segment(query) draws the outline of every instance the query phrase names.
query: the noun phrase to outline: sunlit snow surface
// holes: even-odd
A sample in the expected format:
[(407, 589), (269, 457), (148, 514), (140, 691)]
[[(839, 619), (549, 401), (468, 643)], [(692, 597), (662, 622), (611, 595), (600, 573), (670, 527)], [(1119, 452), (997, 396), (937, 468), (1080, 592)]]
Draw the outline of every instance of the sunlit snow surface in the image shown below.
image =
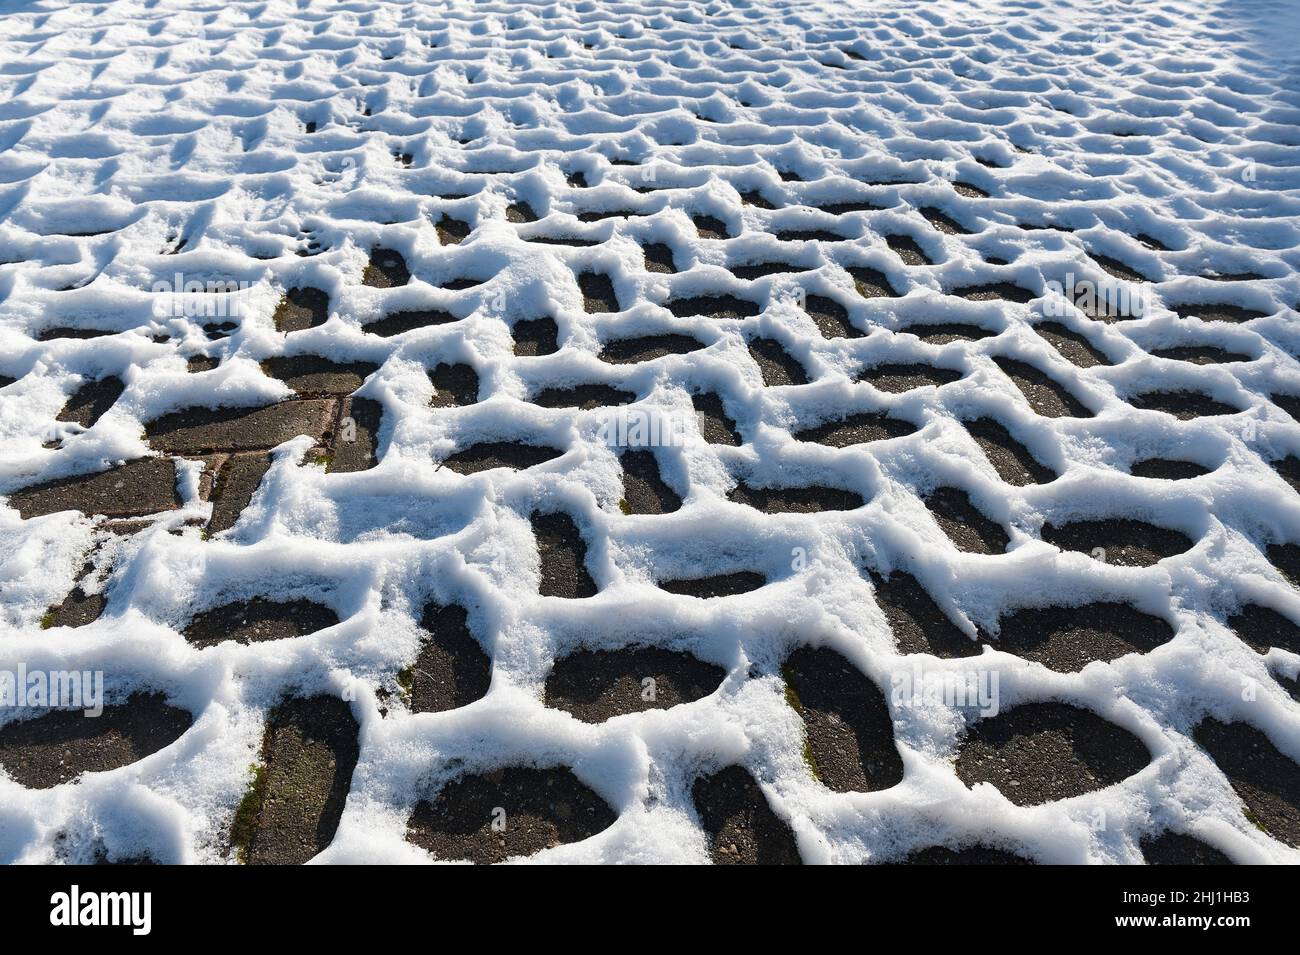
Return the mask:
[[(1271, 674), (1297, 675), (1300, 656), (1255, 653), (1223, 625), (1248, 600), (1300, 621), (1300, 595), (1263, 556), (1268, 544), (1300, 541), (1300, 499), (1269, 464), (1300, 451), (1300, 426), (1268, 396), (1300, 393), (1300, 71), (1288, 60), (1300, 17), (1289, 2), (425, 3), (4, 2), (0, 38), (0, 374), (20, 380), (0, 391), (0, 492), (150, 454), (141, 423), (190, 403), (239, 404), (285, 394), (257, 365), (272, 354), (312, 352), (382, 364), (359, 391), (385, 406), (377, 468), (333, 475), (304, 462), (310, 439), (283, 444), (258, 494), (233, 530), (204, 541), (196, 469), (180, 482), (186, 506), (115, 546), (107, 612), (84, 629), (40, 630), (42, 614), (70, 590), (94, 525), (70, 512), (26, 521), (0, 504), (0, 667), (103, 669), (114, 695), (157, 686), (196, 715), (178, 742), (134, 765), (40, 792), (0, 779), (0, 860), (39, 862), (95, 844), (171, 862), (218, 861), (271, 705), (288, 689), (353, 695), (362, 751), (330, 862), (426, 860), (402, 835), (413, 802), (456, 774), (519, 764), (570, 766), (620, 814), (600, 836), (536, 855), (535, 861), (705, 861), (708, 852), (689, 794), (694, 777), (738, 761), (751, 771), (811, 862), (864, 862), (938, 844), (994, 843), (1045, 862), (1139, 862), (1138, 838), (1170, 828), (1191, 832), (1242, 862), (1300, 859), (1250, 824), (1223, 775), (1186, 734), (1205, 715), (1248, 721), (1300, 759), (1300, 709)], [(1027, 809), (957, 779), (951, 763), (967, 713), (941, 705), (897, 708), (893, 719), (907, 774), (901, 785), (873, 794), (833, 794), (810, 777), (776, 667), (800, 643), (834, 646), (888, 693), (893, 672), (910, 669), (873, 598), (867, 571), (909, 570), (962, 629), (991, 628), (1004, 607), (1119, 600), (1171, 621), (1179, 635), (1160, 649), (1066, 675), (992, 649), (977, 664), (999, 670), (1002, 708), (1049, 697), (1082, 705), (1140, 737), (1155, 757), (1142, 772), (1098, 793)], [(638, 642), (683, 648), (729, 671), (718, 693), (694, 703), (589, 725), (540, 702), (550, 661), (572, 649)], [(682, 426), (684, 444), (658, 450), (664, 478), (686, 501), (670, 516), (623, 516), (619, 468), (599, 429), (610, 412), (540, 409), (524, 399), (542, 385), (597, 380), (627, 388)], [(1141, 320), (1102, 324), (1067, 306), (1059, 319), (1112, 357), (1113, 367), (1077, 368), (1029, 327), (1046, 303), (973, 302), (943, 292), (1003, 281), (1041, 292), (1068, 272), (1105, 278), (1088, 252), (1121, 260), (1149, 277), (1154, 306)], [(416, 654), (420, 608), (429, 600), (463, 603), (494, 662), (490, 694), (462, 710), (414, 716), (374, 695)], [(307, 638), (196, 651), (178, 632), (195, 609), (255, 594), (313, 597), (335, 608), (343, 623)], [(248, 282), (242, 320), (214, 373), (186, 374), (182, 345), (203, 343), (202, 319), (155, 318), (153, 287), (177, 274)], [(1149, 569), (1114, 567), (1041, 541), (1043, 523), (1126, 515), (1182, 530), (1196, 546)], [(583, 601), (540, 597), (529, 511), (559, 506), (579, 521), (599, 595)], [(938, 531), (919, 495), (957, 483), (1012, 535), (1006, 555), (963, 555)], [(1004, 420), (1060, 479), (1019, 489), (1002, 482), (959, 421), (984, 412)], [(726, 499), (738, 478), (755, 485), (820, 483), (855, 490), (869, 503), (856, 511), (770, 516)], [(525, 432), (568, 451), (528, 471), (461, 476), (435, 465), (451, 447)], [(877, 408), (921, 426), (912, 436), (841, 450), (791, 440), (794, 426)], [(1099, 414), (1081, 419), (1039, 417), (989, 356), (1016, 357), (1046, 371)], [(52, 420), (81, 379), (109, 374), (127, 391), (95, 427), (45, 449)], [(606, 339), (668, 330), (693, 334), (708, 348), (639, 365), (607, 365), (595, 357)], [(923, 361), (965, 372), (958, 383), (893, 395), (853, 381), (864, 364)], [(706, 602), (657, 590), (654, 579), (763, 569), (773, 583), (752, 594)], [(1184, 422), (1123, 400), (1154, 385), (1195, 387), (1241, 412)], [(331, 293), (331, 320), (285, 338), (270, 319), (283, 290), (303, 283)], [(463, 409), (430, 409), (427, 369), (443, 359), (476, 368), (483, 401)], [(704, 443), (694, 425), (689, 389), (719, 390), (747, 441), (738, 449)], [(765, 388), (745, 341), (758, 334), (777, 340), (808, 369), (809, 385)], [(672, 317), (661, 302), (710, 292), (753, 299), (763, 311), (743, 320)], [(465, 320), (385, 339), (360, 328), (396, 305), (444, 308)], [(825, 338), (792, 300), (795, 287), (842, 302), (864, 338)], [(561, 351), (544, 359), (514, 357), (510, 325), (546, 313), (558, 321)], [(359, 277), (376, 244), (402, 251), (415, 278), (402, 290), (364, 288)], [(997, 335), (938, 346), (892, 331), (919, 320), (979, 323)], [(1178, 484), (1129, 476), (1130, 462), (1155, 455), (1197, 460), (1213, 473)], [(1201, 366), (1151, 356), (1189, 333), (1251, 361)], [(1267, 315), (1238, 325), (1177, 316), (1168, 303), (1230, 302)], [(574, 273), (608, 273), (624, 310), (587, 313)], [(861, 299), (845, 266), (881, 270), (903, 297)], [(743, 283), (722, 267), (780, 259), (812, 269)], [(43, 327), (79, 322), (121, 330), (107, 338), (37, 341)], [(904, 266), (883, 234), (911, 233), (936, 265)], [(433, 223), (445, 211), (475, 228), (462, 245), (441, 246)], [(646, 272), (640, 245), (672, 245), (680, 274)], [(778, 242), (774, 231), (828, 228), (847, 242)], [(866, 197), (884, 208), (830, 218), (812, 207)], [(940, 234), (917, 208), (939, 208), (971, 234)], [(719, 218), (734, 239), (700, 239), (690, 216)], [(524, 243), (532, 233), (590, 237), (590, 248)], [(575, 212), (630, 207), (647, 214), (579, 224)], [(975, 661), (922, 658), (926, 671), (968, 671)], [(505, 208), (528, 202), (542, 221), (514, 225)], [(488, 280), (462, 292), (439, 286), (461, 276)], [(759, 189), (780, 209), (741, 203)]]

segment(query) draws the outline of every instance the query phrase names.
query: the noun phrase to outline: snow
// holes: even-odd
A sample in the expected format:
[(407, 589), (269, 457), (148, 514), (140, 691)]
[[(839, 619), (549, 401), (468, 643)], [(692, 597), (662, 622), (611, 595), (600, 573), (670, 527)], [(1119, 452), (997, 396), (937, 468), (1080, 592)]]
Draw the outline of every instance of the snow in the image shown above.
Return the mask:
[[(607, 832), (536, 856), (536, 862), (698, 862), (707, 857), (688, 791), (695, 775), (739, 761), (751, 771), (811, 862), (867, 862), (939, 843), (992, 842), (1050, 862), (1138, 862), (1137, 839), (1168, 826), (1192, 832), (1240, 862), (1300, 862), (1244, 819), (1228, 782), (1187, 733), (1204, 715), (1247, 720), (1300, 760), (1300, 708), (1267, 672), (1297, 673), (1300, 659), (1280, 649), (1260, 658), (1224, 627), (1225, 616), (1252, 600), (1300, 621), (1300, 596), (1263, 557), (1264, 545), (1300, 539), (1300, 500), (1267, 463), (1300, 451), (1300, 427), (1267, 394), (1299, 391), (1300, 92), (1282, 4), (1033, 2), (669, 3), (269, 2), (247, 5), (111, 0), (97, 5), (5, 2), (0, 27), (0, 374), (21, 379), (0, 393), (0, 492), (150, 454), (142, 423), (188, 404), (253, 405), (288, 393), (256, 364), (271, 355), (309, 353), (382, 364), (358, 393), (384, 405), (377, 468), (338, 476), (302, 463), (311, 439), (287, 441), (239, 524), (210, 541), (184, 521), (206, 516), (194, 468), (182, 478), (184, 507), (113, 547), (112, 598), (104, 617), (81, 630), (41, 631), (40, 616), (68, 591), (95, 527), (72, 513), (25, 520), (0, 507), (0, 667), (104, 669), (111, 698), (154, 686), (194, 712), (195, 726), (172, 746), (128, 767), (42, 792), (0, 778), (0, 860), (52, 861), (58, 833), (93, 834), (118, 855), (144, 850), (167, 862), (214, 862), (256, 756), (266, 711), (288, 687), (346, 694), (361, 726), (361, 753), (339, 833), (319, 862), (423, 862), (427, 855), (402, 839), (409, 806), (453, 775), (517, 763), (570, 766), (620, 814)], [(1017, 808), (989, 786), (964, 787), (950, 762), (968, 713), (939, 704), (894, 710), (905, 781), (878, 794), (833, 794), (810, 778), (776, 665), (795, 645), (833, 646), (885, 690), (913, 664), (896, 650), (864, 569), (911, 571), (962, 629), (991, 628), (1004, 608), (1119, 599), (1173, 623), (1179, 635), (1160, 649), (1064, 675), (991, 648), (976, 661), (925, 659), (927, 674), (996, 667), (1004, 710), (1025, 699), (1072, 701), (1135, 733), (1154, 754), (1145, 770), (1108, 789), (1044, 806)], [(551, 660), (574, 648), (636, 643), (683, 648), (729, 672), (718, 693), (692, 704), (587, 725), (540, 702)], [(1077, 369), (1028, 327), (1038, 303), (970, 302), (943, 292), (995, 280), (1037, 291), (1069, 272), (1100, 279), (1083, 250), (1121, 258), (1153, 279), (1154, 310), (1139, 320), (1102, 326), (1067, 307), (1059, 320), (1106, 350), (1114, 366)], [(600, 431), (610, 411), (542, 410), (524, 399), (545, 385), (598, 380), (638, 392), (641, 407), (683, 422), (684, 444), (657, 451), (665, 479), (685, 500), (679, 513), (651, 518), (621, 515), (619, 468)], [(495, 664), (489, 695), (455, 712), (380, 716), (375, 689), (413, 658), (426, 600), (463, 603)], [(268, 591), (308, 597), (332, 606), (343, 622), (306, 638), (194, 651), (177, 632), (195, 610)], [(1043, 523), (1123, 514), (1184, 531), (1196, 546), (1149, 569), (1113, 567), (1040, 541)], [(536, 596), (539, 569), (527, 514), (560, 505), (579, 523), (599, 595), (579, 602)], [(1007, 555), (957, 553), (929, 518), (918, 494), (954, 482), (1012, 534)], [(157, 313), (154, 286), (184, 279), (236, 281), (241, 327), (225, 342), (207, 343), (197, 318)], [(767, 516), (725, 498), (740, 477), (756, 485), (818, 483), (856, 490), (868, 503), (857, 511)], [(1003, 484), (958, 421), (993, 412), (1061, 479), (1020, 489)], [(792, 441), (790, 429), (848, 411), (881, 410), (921, 426), (914, 435), (840, 451)], [(527, 435), (567, 453), (535, 469), (462, 476), (436, 465), (454, 447)], [(1040, 419), (990, 358), (997, 354), (1034, 363), (1099, 413), (1090, 419)], [(55, 414), (80, 382), (110, 373), (127, 384), (113, 411), (55, 451), (43, 447)], [(757, 209), (737, 197), (759, 188), (813, 204), (866, 196), (892, 208), (839, 217), (847, 243), (777, 243), (774, 230), (826, 228), (828, 217), (807, 208)], [(893, 396), (851, 379), (879, 361), (923, 361), (966, 373), (958, 383)], [(1122, 400), (1157, 384), (1195, 387), (1241, 412), (1182, 423)], [(635, 366), (599, 362), (602, 341), (666, 331), (694, 334), (707, 348)], [(705, 602), (657, 590), (653, 580), (744, 570), (768, 574), (764, 590)], [(706, 445), (691, 424), (690, 386), (720, 390), (749, 444)], [(282, 290), (303, 284), (331, 294), (329, 322), (285, 338), (270, 320)], [(776, 338), (808, 369), (811, 385), (765, 389), (744, 343), (756, 333)], [(462, 409), (430, 409), (427, 369), (439, 360), (473, 365), (485, 400)], [(796, 285), (843, 303), (866, 338), (827, 339), (787, 300)], [(666, 299), (727, 292), (758, 301), (764, 312), (746, 320), (672, 317)], [(444, 308), (465, 320), (380, 340), (360, 327), (398, 308)], [(544, 313), (556, 317), (562, 349), (551, 357), (515, 358), (509, 326)], [(1128, 463), (1154, 454), (1189, 458), (1217, 470), (1177, 486), (1128, 476)], [(370, 248), (401, 251), (416, 278), (384, 293), (359, 284)], [(1186, 333), (1252, 361), (1200, 367), (1149, 356)], [(890, 332), (915, 321), (970, 321), (999, 335), (937, 346)], [(1227, 301), (1268, 315), (1241, 325), (1179, 318), (1170, 304)], [(587, 315), (575, 274), (608, 273), (624, 311)], [(758, 261), (795, 261), (817, 270), (744, 284), (721, 267)], [(861, 300), (845, 266), (882, 270), (903, 298)], [(936, 266), (902, 267), (882, 235), (911, 232)], [(639, 244), (671, 243), (682, 274), (645, 273)], [(441, 247), (432, 224), (445, 212), (478, 228), (459, 246)], [(106, 338), (37, 341), (41, 329), (71, 323), (114, 330)], [(213, 372), (188, 375), (176, 343), (227, 357)], [(719, 217), (738, 238), (726, 244), (697, 238), (690, 215)], [(975, 234), (923, 230), (920, 206), (939, 208)], [(626, 207), (652, 214), (580, 225), (568, 213)], [(587, 248), (522, 243), (536, 232), (608, 240)], [(509, 202), (527, 201), (544, 221), (516, 228), (503, 217)], [(634, 194), (642, 173), (607, 160), (638, 159), (664, 189)], [(1227, 285), (1201, 275), (1250, 271), (1264, 278)], [(987, 201), (954, 194), (953, 178), (988, 190)], [(1018, 222), (1061, 222), (1074, 232), (1021, 231)], [(437, 286), (466, 276), (487, 282), (457, 293)], [(1131, 237), (1142, 231), (1177, 251), (1153, 251)], [(564, 177), (581, 169), (592, 188), (569, 189)], [(308, 234), (326, 251), (296, 257)]]

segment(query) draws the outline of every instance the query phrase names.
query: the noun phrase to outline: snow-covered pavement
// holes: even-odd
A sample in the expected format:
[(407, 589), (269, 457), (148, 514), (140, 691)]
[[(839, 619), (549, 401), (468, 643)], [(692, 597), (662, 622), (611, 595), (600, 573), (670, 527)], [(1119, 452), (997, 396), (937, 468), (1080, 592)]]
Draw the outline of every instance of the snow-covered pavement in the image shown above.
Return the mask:
[[(689, 862), (792, 853), (808, 863), (897, 861), (933, 848), (996, 850), (1044, 863), (1136, 863), (1162, 852), (1219, 852), (1238, 862), (1300, 862), (1300, 76), (1296, 2), (596, 2), (106, 2), (0, 2), (0, 492), (0, 695), (4, 673), (102, 673), (108, 711), (44, 734), (18, 724), (57, 717), (29, 695), (0, 707), (0, 860), (215, 862), (276, 857), (275, 787), (325, 752), (319, 794), (338, 831), (297, 853), (330, 863), (528, 856), (538, 862)], [(511, 828), (511, 797), (549, 786), (567, 794), (518, 809), (545, 833), (532, 843)], [(483, 832), (449, 848), (447, 820), (485, 808)], [(314, 711), (276, 708), (283, 700), (326, 700)]]

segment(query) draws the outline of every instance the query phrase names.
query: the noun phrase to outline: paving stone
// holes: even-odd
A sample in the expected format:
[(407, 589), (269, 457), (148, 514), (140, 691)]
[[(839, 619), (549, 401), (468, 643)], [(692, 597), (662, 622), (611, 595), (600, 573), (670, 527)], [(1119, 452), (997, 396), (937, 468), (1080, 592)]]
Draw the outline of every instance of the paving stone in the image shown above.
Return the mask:
[(366, 471), (377, 464), (377, 435), (382, 423), (383, 406), (375, 400), (362, 397), (351, 397), (344, 400), (334, 438), (332, 455), (327, 464), (327, 471), (331, 473)]
[(566, 768), (509, 767), (482, 775), (461, 777), (447, 784), (431, 801), (418, 802), (408, 822), (407, 839), (442, 860), (465, 860), (480, 864), (496, 864), (515, 857), (530, 856), (545, 849), (590, 838), (612, 825), (617, 817), (609, 805)]
[(434, 389), (430, 402), (430, 407), (441, 408), (467, 406), (477, 402), (480, 384), (478, 374), (471, 366), (463, 364), (450, 364), (441, 362), (427, 372)]
[(362, 277), (362, 284), (379, 289), (386, 289), (404, 286), (410, 281), (411, 275), (405, 259), (401, 254), (391, 249), (377, 248), (372, 253)]
[(217, 450), (248, 450), (269, 449), (300, 435), (307, 435), (319, 441), (330, 428), (334, 419), (335, 403), (326, 399), (310, 399), (299, 401), (287, 401), (261, 407), (189, 408), (164, 415), (146, 424), (145, 429), (151, 447), (164, 452), (196, 454)]
[(74, 422), (88, 428), (92, 427), (115, 403), (125, 389), (124, 383), (117, 377), (109, 376), (101, 379), (84, 383), (71, 395), (55, 420), (65, 422)]
[(870, 792), (890, 788), (903, 780), (903, 762), (894, 741), (893, 723), (882, 691), (839, 653), (827, 648), (800, 647), (789, 656), (781, 670), (787, 686), (786, 698), (804, 722), (806, 737), (805, 761), (819, 781), (835, 792)]
[(654, 709), (665, 709), (704, 698), (718, 689), (726, 674), (722, 668), (706, 663), (687, 653), (652, 647), (630, 647), (616, 650), (580, 650), (558, 659), (546, 680), (544, 698), (546, 706), (564, 710), (589, 723), (600, 723), (616, 716)]
[(377, 371), (379, 366), (370, 362), (337, 362), (315, 355), (302, 355), (290, 357), (276, 357), (262, 361), (262, 368), (269, 375), (282, 381), (300, 395), (347, 395), (359, 388), (367, 377)]
[(596, 595), (596, 586), (586, 567), (587, 547), (575, 522), (567, 514), (557, 513), (542, 514), (534, 512), (530, 519), (539, 554), (541, 566), (541, 578), (539, 594), (546, 597), (583, 598)]
[(279, 704), (270, 714), (262, 746), (262, 764), (237, 813), (231, 837), (241, 860), (251, 864), (289, 865), (306, 863), (330, 845), (337, 830), (351, 785), (352, 776), (359, 756), (358, 725), (347, 703), (335, 697), (292, 698)]
[(186, 640), (193, 646), (200, 649), (231, 641), (242, 645), (279, 640), (311, 634), (339, 623), (338, 615), (325, 605), (301, 598), (283, 601), (261, 597), (231, 602), (195, 614), (183, 630)]
[(399, 675), (399, 681), (406, 687), (409, 706), (413, 713), (440, 712), (465, 706), (485, 696), (490, 686), (492, 661), (469, 629), (467, 612), (463, 607), (430, 603), (424, 609), (421, 625), (427, 635), (413, 664)]
[(136, 693), (120, 704), (108, 704), (98, 716), (88, 717), (80, 710), (55, 710), (34, 718), (12, 721), (0, 726), (0, 765), (17, 784), (32, 789), (46, 789), (75, 780), (84, 773), (107, 772), (136, 762), (174, 743), (191, 725), (193, 718), (189, 711), (170, 705), (162, 694)]
[(1264, 832), (1291, 847), (1300, 848), (1300, 766), (1281, 752), (1262, 731), (1244, 722), (1224, 723), (1209, 716), (1193, 729), (1192, 737), (1212, 758), (1241, 800), (1246, 818)]
[(67, 510), (76, 510), (88, 515), (100, 514), (112, 517), (134, 516), (168, 510), (179, 506), (180, 500), (176, 487), (176, 471), (172, 461), (162, 458), (142, 458), (108, 470), (51, 481), (19, 489), (9, 494), (9, 504), (18, 510), (23, 520)]
[(1088, 710), (1058, 702), (1022, 703), (975, 722), (963, 739), (956, 762), (956, 774), (965, 784), (990, 783), (1016, 806), (1033, 806), (1095, 791), (1120, 782), (1149, 764), (1152, 755), (1137, 737)]
[(222, 466), (216, 477), (212, 494), (213, 511), (206, 530), (211, 534), (219, 533), (233, 527), (252, 498), (271, 463), (270, 454), (253, 452), (231, 456)]
[(328, 295), (320, 289), (309, 287), (289, 289), (278, 304), (272, 319), (277, 330), (287, 333), (302, 331), (322, 325), (329, 319), (330, 301)]
[(711, 858), (717, 864), (798, 865), (801, 861), (793, 834), (788, 824), (773, 811), (750, 774), (743, 767), (733, 766), (696, 780), (692, 787), (692, 798), (709, 841)]
[(514, 355), (521, 357), (532, 357), (548, 355), (556, 352), (558, 348), (558, 327), (553, 319), (546, 317), (537, 319), (523, 320), (516, 323), (512, 330), (515, 342)]

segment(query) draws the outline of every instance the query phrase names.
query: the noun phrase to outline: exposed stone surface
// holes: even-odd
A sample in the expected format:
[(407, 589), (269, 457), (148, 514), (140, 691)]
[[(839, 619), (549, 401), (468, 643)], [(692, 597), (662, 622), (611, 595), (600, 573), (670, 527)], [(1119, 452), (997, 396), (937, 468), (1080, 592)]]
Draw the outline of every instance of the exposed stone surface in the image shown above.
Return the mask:
[(105, 772), (136, 762), (171, 744), (189, 728), (193, 718), (189, 712), (169, 704), (162, 694), (135, 693), (122, 703), (107, 705), (99, 716), (88, 717), (80, 710), (56, 710), (31, 719), (11, 720), (0, 727), (0, 767), (19, 784), (32, 789), (45, 789), (74, 780), (83, 773)]
[(1091, 712), (1061, 702), (1025, 703), (977, 721), (966, 734), (956, 761), (956, 773), (969, 787), (982, 782), (990, 783), (1016, 806), (1030, 806), (1075, 796), (1113, 785), (1141, 770), (1151, 759), (1150, 753), (1138, 738)]
[(545, 701), (547, 706), (566, 710), (585, 722), (598, 723), (619, 715), (653, 709), (666, 709), (703, 698), (714, 692), (725, 677), (725, 671), (686, 653), (651, 647), (635, 647), (616, 650), (580, 650), (557, 660), (545, 683)]
[(338, 828), (359, 754), (358, 725), (347, 703), (335, 697), (317, 696), (309, 698), (293, 698), (280, 703), (269, 716), (262, 748), (263, 763), (237, 816), (232, 840), (248, 864), (304, 864), (330, 845)]
[(133, 516), (158, 512), (176, 507), (180, 502), (176, 487), (176, 472), (173, 462), (164, 458), (141, 458), (121, 466), (104, 471), (46, 482), (21, 489), (9, 494), (9, 503), (26, 519), (66, 510), (77, 510), (89, 515), (99, 514), (115, 517)]
[(448, 783), (433, 800), (417, 803), (408, 823), (407, 839), (442, 860), (466, 860), (480, 864), (492, 864), (589, 838), (612, 825), (616, 817), (609, 805), (566, 768), (540, 769), (511, 766), (482, 775), (461, 777)]
[(697, 779), (692, 788), (692, 797), (702, 825), (709, 839), (711, 856), (714, 864), (800, 864), (801, 860), (793, 834), (788, 825), (771, 808), (750, 774), (740, 766), (731, 766), (714, 774)]

